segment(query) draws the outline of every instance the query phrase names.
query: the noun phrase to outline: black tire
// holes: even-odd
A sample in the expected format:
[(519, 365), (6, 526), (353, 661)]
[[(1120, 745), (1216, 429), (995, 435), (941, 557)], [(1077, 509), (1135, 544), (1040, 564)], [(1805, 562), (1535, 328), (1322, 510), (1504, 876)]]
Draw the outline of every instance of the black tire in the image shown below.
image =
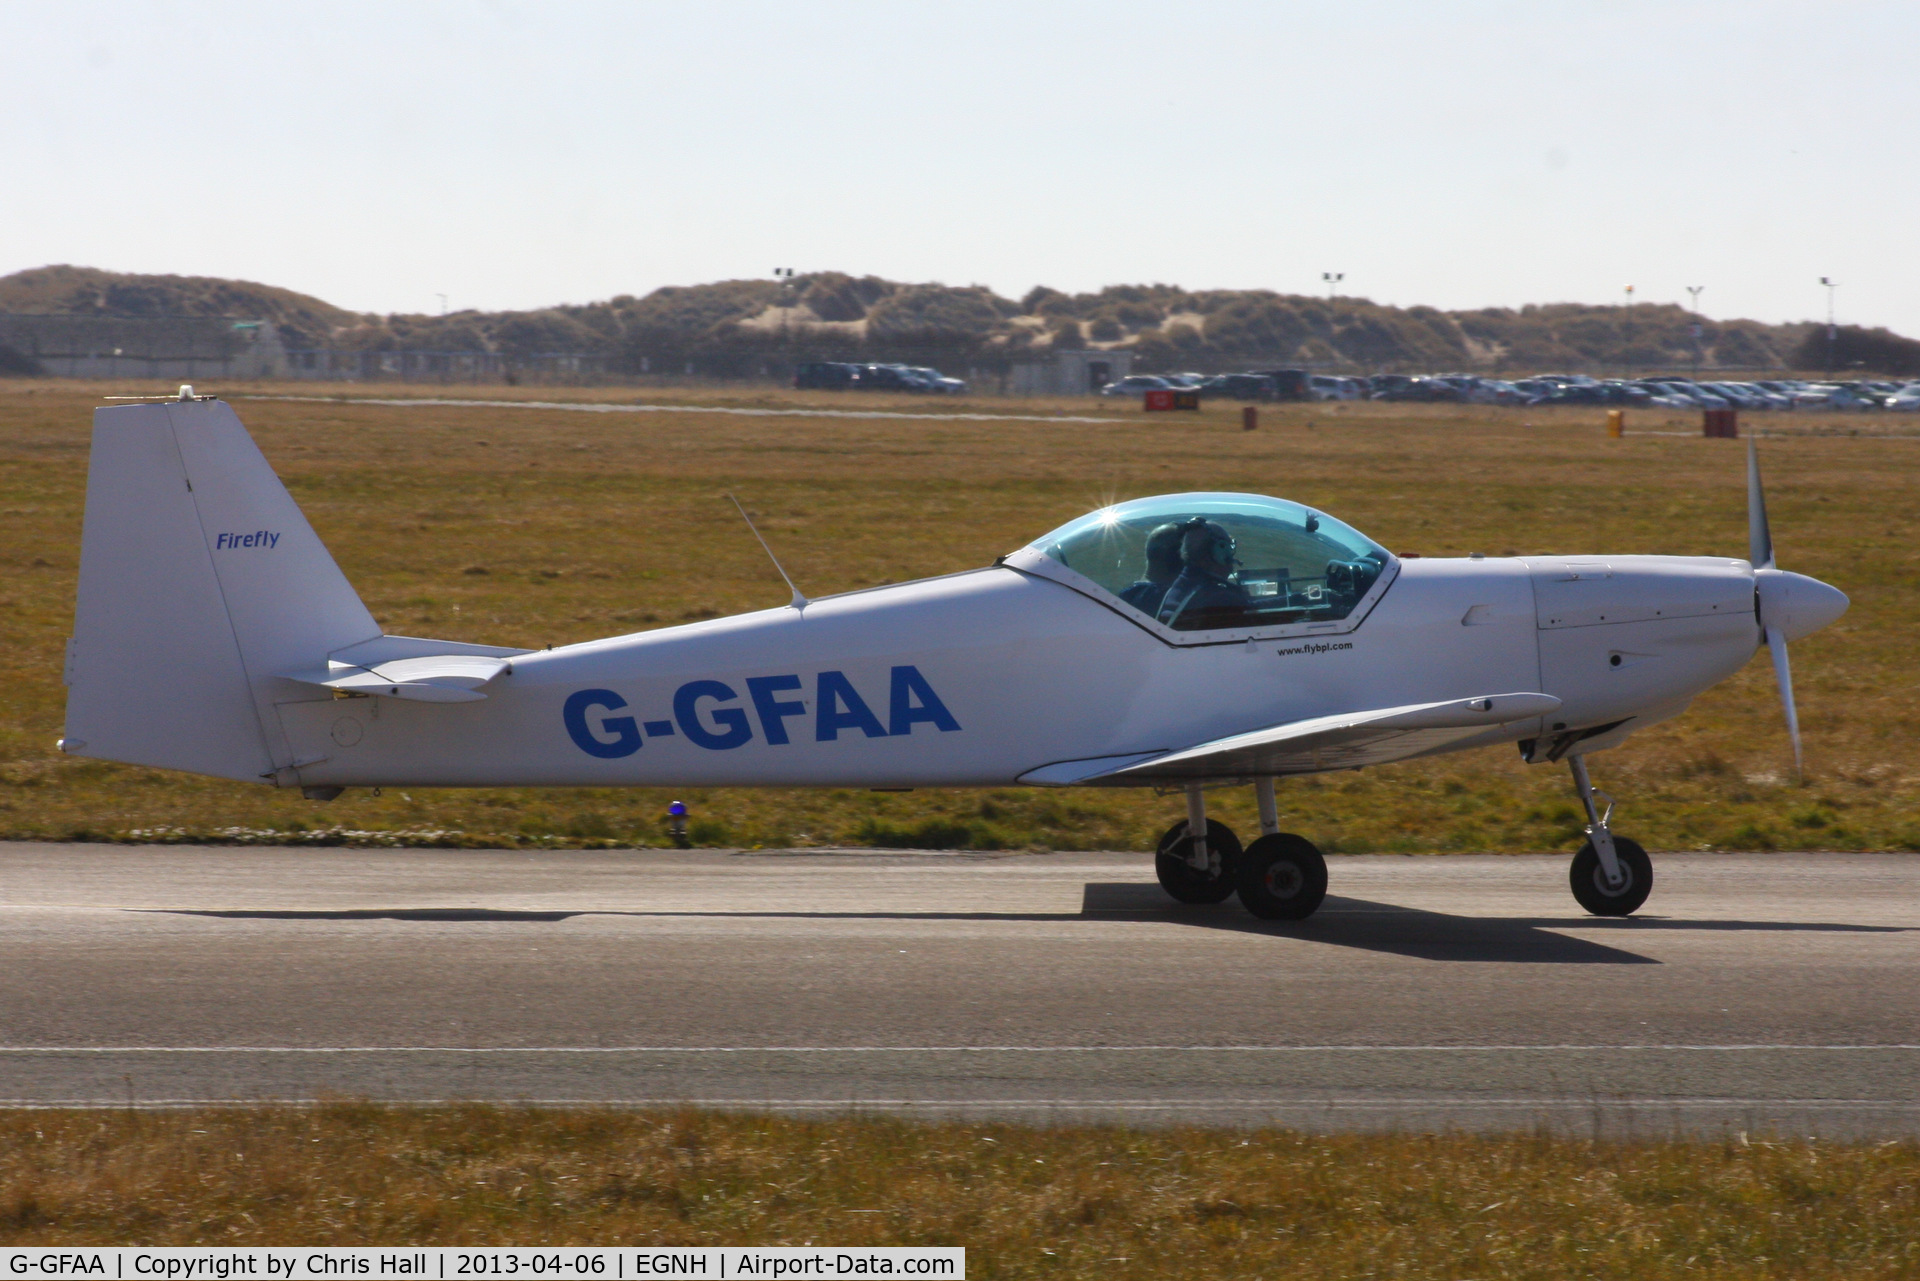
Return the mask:
[(1237, 866), (1237, 891), (1243, 905), (1256, 917), (1269, 920), (1301, 920), (1313, 914), (1320, 906), (1327, 892), (1328, 874), (1323, 855), (1311, 842), (1295, 834), (1280, 833), (1261, 837), (1243, 852)]
[(1177, 901), (1190, 904), (1217, 904), (1228, 898), (1236, 890), (1235, 871), (1241, 852), (1241, 845), (1237, 836), (1220, 822), (1209, 819), (1208, 824), (1208, 843), (1210, 851), (1219, 853), (1220, 873), (1216, 876), (1201, 872), (1185, 860), (1191, 846), (1187, 823), (1183, 821), (1170, 828), (1160, 840), (1155, 861), (1156, 874), (1164, 890)]
[(1591, 842), (1585, 842), (1572, 860), (1569, 876), (1573, 896), (1586, 911), (1597, 916), (1628, 916), (1645, 903), (1653, 886), (1653, 872), (1650, 859), (1643, 847), (1633, 840), (1614, 835), (1613, 840), (1616, 857), (1626, 877), (1626, 885), (1617, 890), (1608, 890), (1599, 857)]

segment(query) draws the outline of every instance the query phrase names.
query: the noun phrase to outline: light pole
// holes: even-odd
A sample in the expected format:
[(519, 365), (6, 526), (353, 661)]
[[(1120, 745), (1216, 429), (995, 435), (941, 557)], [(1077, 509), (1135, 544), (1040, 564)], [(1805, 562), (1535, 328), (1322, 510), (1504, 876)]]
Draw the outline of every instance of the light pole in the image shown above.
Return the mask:
[(1339, 283), (1344, 279), (1344, 272), (1322, 272), (1322, 279), (1327, 284), (1329, 291), (1330, 306), (1335, 300)]
[(1624, 373), (1631, 374), (1631, 331), (1633, 298), (1635, 287), (1630, 284), (1624, 287), (1625, 298), (1623, 330), (1622, 368)]
[(440, 300), (440, 313), (443, 317), (447, 314), (448, 308), (448, 295), (444, 293), (437, 293), (436, 295)]
[(1835, 292), (1839, 283), (1826, 276), (1821, 276), (1820, 282), (1828, 291), (1828, 330), (1826, 376), (1831, 381), (1835, 367), (1837, 338), (1837, 327), (1835, 321)]
[(1696, 380), (1700, 371), (1702, 356), (1701, 342), (1703, 335), (1703, 327), (1699, 310), (1699, 296), (1704, 290), (1705, 286), (1687, 286), (1686, 291), (1690, 294), (1693, 317), (1690, 329), (1694, 350), (1694, 366), (1693, 373)]
[(795, 270), (791, 268), (777, 268), (772, 270), (772, 275), (781, 284), (781, 307), (786, 314), (782, 316), (781, 329), (789, 364), (794, 366), (797, 375), (797, 359), (795, 355), (792, 326), (792, 310), (798, 303), (794, 284)]

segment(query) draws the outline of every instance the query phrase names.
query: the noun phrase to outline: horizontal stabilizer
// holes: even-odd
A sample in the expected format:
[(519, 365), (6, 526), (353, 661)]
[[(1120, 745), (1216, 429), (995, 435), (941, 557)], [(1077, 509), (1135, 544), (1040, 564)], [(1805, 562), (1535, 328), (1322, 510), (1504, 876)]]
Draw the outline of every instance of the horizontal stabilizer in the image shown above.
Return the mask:
[(1540, 693), (1508, 693), (1477, 698), (1387, 708), (1303, 720), (1208, 742), (1109, 771), (1082, 781), (1110, 783), (1312, 773), (1389, 762), (1426, 754), (1504, 725), (1545, 715), (1561, 706), (1559, 699)]
[(511, 661), (501, 657), (452, 654), (398, 658), (372, 667), (331, 661), (327, 668), (289, 674), (288, 679), (349, 694), (362, 694), (430, 702), (465, 702), (485, 699), (479, 689), (507, 670)]

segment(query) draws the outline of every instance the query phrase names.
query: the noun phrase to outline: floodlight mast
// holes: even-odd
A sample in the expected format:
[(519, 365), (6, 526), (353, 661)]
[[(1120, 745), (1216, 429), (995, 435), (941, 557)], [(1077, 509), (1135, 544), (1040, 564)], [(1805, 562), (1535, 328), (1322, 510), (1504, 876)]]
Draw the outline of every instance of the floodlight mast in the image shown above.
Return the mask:
[(1635, 285), (1629, 284), (1624, 287), (1625, 299), (1624, 310), (1622, 360), (1622, 372), (1631, 377), (1632, 367), (1631, 347), (1632, 339), (1633, 308)]
[(781, 326), (782, 336), (788, 349), (788, 364), (796, 364), (793, 350), (794, 338), (792, 323), (794, 310), (798, 305), (798, 297), (795, 284), (795, 269), (788, 267), (777, 267), (772, 270), (773, 277), (781, 285), (781, 300), (779, 305), (782, 311)]
[(1702, 360), (1702, 350), (1703, 324), (1699, 309), (1699, 296), (1704, 290), (1705, 286), (1686, 286), (1686, 291), (1690, 294), (1692, 315), (1691, 332), (1694, 349), (1694, 366), (1693, 373), (1696, 381), (1700, 372)]
[(1330, 305), (1334, 302), (1337, 296), (1337, 289), (1344, 276), (1344, 272), (1322, 272), (1322, 279), (1327, 284), (1329, 291), (1329, 299)]
[(1831, 381), (1836, 364), (1837, 326), (1835, 320), (1835, 292), (1838, 287), (1838, 282), (1827, 276), (1821, 276), (1820, 284), (1827, 289), (1828, 297), (1827, 353), (1826, 376)]

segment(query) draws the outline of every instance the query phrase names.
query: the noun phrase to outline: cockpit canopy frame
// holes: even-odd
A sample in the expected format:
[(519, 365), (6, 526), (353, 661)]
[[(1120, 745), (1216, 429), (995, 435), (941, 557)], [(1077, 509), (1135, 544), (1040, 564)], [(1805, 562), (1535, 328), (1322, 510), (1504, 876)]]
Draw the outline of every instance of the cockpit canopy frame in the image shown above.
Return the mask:
[[(1346, 634), (1358, 627), (1399, 574), (1399, 560), (1364, 535), (1321, 511), (1287, 500), (1247, 493), (1191, 492), (1135, 499), (1096, 510), (1054, 530), (1002, 559), (1004, 565), (1056, 582), (1087, 595), (1175, 646), (1214, 645), (1257, 639)], [(1231, 555), (1231, 572), (1222, 576), (1218, 555)], [(1166, 561), (1169, 546), (1176, 550), (1173, 564)]]

